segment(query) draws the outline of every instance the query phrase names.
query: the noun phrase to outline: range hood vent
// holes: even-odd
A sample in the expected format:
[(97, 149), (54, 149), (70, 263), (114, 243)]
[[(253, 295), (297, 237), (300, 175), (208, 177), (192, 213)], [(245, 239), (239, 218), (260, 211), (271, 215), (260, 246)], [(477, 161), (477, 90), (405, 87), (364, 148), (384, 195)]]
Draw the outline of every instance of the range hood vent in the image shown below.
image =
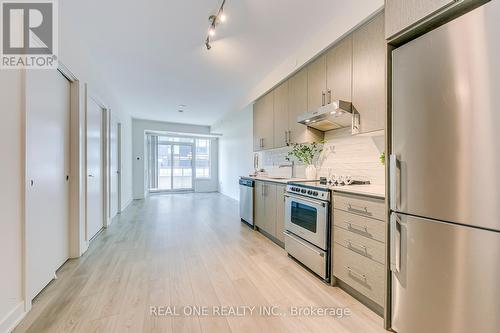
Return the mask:
[(352, 108), (352, 103), (344, 101), (338, 100), (332, 102), (313, 111), (304, 113), (298, 116), (297, 122), (324, 132), (337, 129), (351, 127), (353, 135), (359, 133), (359, 114)]

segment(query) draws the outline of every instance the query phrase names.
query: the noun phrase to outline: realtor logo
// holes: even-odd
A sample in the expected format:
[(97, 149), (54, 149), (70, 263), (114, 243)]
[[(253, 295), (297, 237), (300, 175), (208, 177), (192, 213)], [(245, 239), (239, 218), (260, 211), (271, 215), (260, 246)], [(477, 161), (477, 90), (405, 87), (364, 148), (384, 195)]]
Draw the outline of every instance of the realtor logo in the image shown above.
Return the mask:
[(57, 68), (58, 41), (57, 30), (57, 0), (0, 0), (1, 8), (0, 16), (2, 21), (0, 37), (1, 39), (1, 57), (0, 68), (5, 69), (52, 69)]

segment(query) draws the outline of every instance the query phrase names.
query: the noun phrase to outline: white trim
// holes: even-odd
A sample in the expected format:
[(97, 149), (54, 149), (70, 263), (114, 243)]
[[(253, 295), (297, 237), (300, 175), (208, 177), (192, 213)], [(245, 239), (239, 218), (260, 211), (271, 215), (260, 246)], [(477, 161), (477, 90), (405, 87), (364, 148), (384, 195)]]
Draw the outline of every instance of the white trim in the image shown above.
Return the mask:
[[(111, 224), (111, 220), (109, 217), (109, 209), (108, 205), (109, 199), (109, 186), (108, 182), (109, 176), (109, 160), (110, 156), (109, 151), (110, 121), (110, 113), (111, 109), (104, 103), (101, 100), (93, 90), (85, 83), (85, 129), (83, 139), (86, 143), (87, 129), (87, 123), (86, 123), (89, 99), (93, 100), (102, 110), (101, 132), (102, 136), (101, 149), (102, 159), (101, 170), (103, 194), (103, 200), (102, 204), (103, 210), (103, 228), (107, 228)], [(85, 182), (87, 182), (88, 173), (87, 162), (87, 147), (85, 142), (84, 166)], [(85, 239), (88, 247), (90, 243), (90, 239), (88, 239), (88, 227), (87, 218), (85, 218)], [(87, 188), (85, 188), (85, 211), (87, 211)]]
[(13, 331), (26, 315), (27, 313), (25, 310), (25, 304), (22, 300), (0, 321), (0, 333), (9, 333)]

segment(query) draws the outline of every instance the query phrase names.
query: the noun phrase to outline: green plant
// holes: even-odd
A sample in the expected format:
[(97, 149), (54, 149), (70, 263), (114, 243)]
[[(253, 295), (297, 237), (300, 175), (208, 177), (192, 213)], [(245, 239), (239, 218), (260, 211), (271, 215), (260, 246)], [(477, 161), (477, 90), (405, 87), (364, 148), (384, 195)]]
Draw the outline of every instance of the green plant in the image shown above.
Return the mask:
[(382, 152), (380, 156), (380, 160), (381, 164), (385, 165), (385, 152)]
[(292, 144), (292, 149), (287, 155), (286, 160), (290, 162), (290, 157), (295, 157), (299, 161), (307, 165), (312, 164), (314, 159), (316, 155), (322, 152), (323, 148), (322, 144), (314, 142), (310, 144), (300, 144), (296, 143)]

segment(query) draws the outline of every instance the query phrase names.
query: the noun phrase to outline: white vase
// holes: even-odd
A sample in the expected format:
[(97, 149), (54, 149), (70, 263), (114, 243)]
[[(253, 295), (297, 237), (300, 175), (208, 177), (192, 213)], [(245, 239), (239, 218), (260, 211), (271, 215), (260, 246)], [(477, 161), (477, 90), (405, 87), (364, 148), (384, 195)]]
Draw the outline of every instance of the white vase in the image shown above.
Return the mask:
[(309, 166), (308, 164), (305, 170), (305, 174), (307, 179), (316, 179), (317, 173), (316, 167), (314, 165), (310, 164)]

